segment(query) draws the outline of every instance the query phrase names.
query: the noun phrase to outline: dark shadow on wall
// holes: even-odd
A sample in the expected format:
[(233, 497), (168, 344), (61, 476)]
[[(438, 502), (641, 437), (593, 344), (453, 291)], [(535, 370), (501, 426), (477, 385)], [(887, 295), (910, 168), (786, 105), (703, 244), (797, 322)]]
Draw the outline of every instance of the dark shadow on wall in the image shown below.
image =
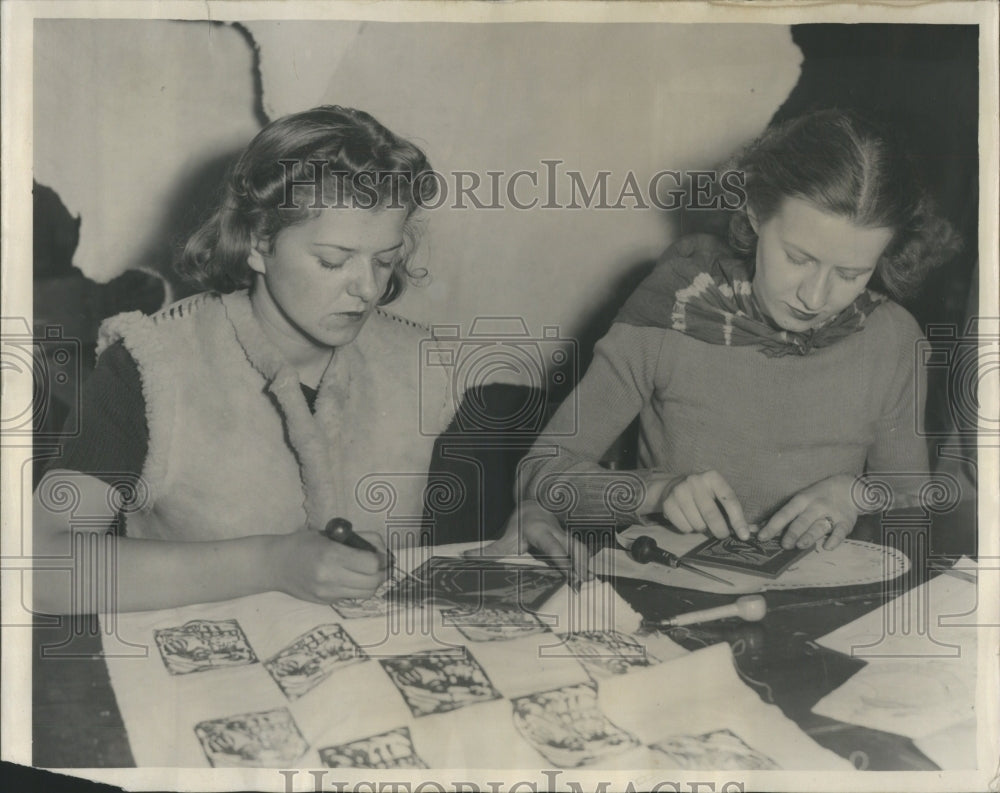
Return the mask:
[(977, 26), (951, 25), (800, 25), (792, 28), (793, 39), (804, 55), (800, 80), (771, 122), (779, 122), (816, 108), (837, 107), (857, 110), (891, 128), (901, 139), (925, 185), (966, 243), (963, 253), (932, 276), (922, 291), (905, 305), (921, 324), (949, 322), (960, 324), (964, 319), (975, 266), (978, 223), (978, 139), (979, 47)]
[[(804, 54), (799, 81), (769, 123), (776, 124), (816, 109), (835, 108), (855, 110), (882, 124), (898, 136), (930, 193), (966, 243), (963, 252), (934, 273), (918, 294), (904, 302), (923, 327), (931, 323), (963, 324), (971, 290), (975, 287), (976, 245), (978, 226), (978, 30), (975, 26), (927, 25), (816, 24), (792, 26), (792, 38)], [(728, 218), (723, 212), (688, 210), (677, 212), (680, 235), (703, 231), (725, 235)]]
[[(776, 123), (815, 109), (835, 107), (857, 110), (894, 130), (909, 151), (927, 188), (965, 241), (965, 248), (956, 258), (933, 274), (921, 291), (903, 304), (925, 329), (932, 324), (951, 324), (960, 336), (976, 303), (976, 244), (978, 225), (978, 29), (974, 26), (819, 24), (792, 26), (792, 38), (803, 54), (800, 79), (770, 123)], [(588, 314), (580, 318), (574, 335), (579, 345), (579, 373), (584, 373), (592, 359), (594, 345), (608, 330), (622, 304), (656, 263), (649, 259), (622, 269), (602, 301)], [(662, 213), (671, 239), (702, 231), (725, 236), (730, 218), (725, 212), (690, 207), (693, 186), (685, 184), (688, 206)], [(931, 371), (925, 426), (932, 433), (945, 434), (952, 424), (953, 405), (945, 370)], [(604, 456), (604, 462), (626, 468), (635, 465), (636, 429), (635, 422)], [(966, 438), (960, 440), (974, 462), (974, 452)], [(567, 393), (553, 393), (548, 395), (556, 405)]]
[[(895, 131), (912, 157), (915, 167), (942, 212), (961, 235), (965, 247), (956, 257), (932, 274), (919, 293), (903, 303), (928, 335), (936, 355), (967, 363), (972, 359), (954, 353), (977, 342), (964, 334), (978, 307), (978, 194), (979, 42), (977, 26), (947, 25), (804, 25), (793, 27), (793, 39), (804, 55), (800, 81), (772, 120), (776, 123), (820, 106), (857, 109)], [(924, 420), (932, 456), (940, 470), (959, 474), (975, 487), (976, 437), (974, 427), (964, 426), (956, 400), (979, 402), (975, 393), (956, 393), (956, 382), (979, 380), (950, 366), (928, 368), (928, 398)], [(953, 448), (949, 454), (966, 462), (945, 461), (936, 446), (944, 440)], [(941, 335), (930, 326), (947, 326), (949, 335)]]
[(164, 207), (159, 226), (148, 238), (148, 244), (139, 256), (139, 261), (161, 273), (171, 285), (176, 300), (200, 290), (181, 280), (175, 273), (174, 266), (181, 254), (188, 238), (208, 217), (216, 205), (221, 195), (224, 179), (230, 167), (242, 151), (242, 146), (222, 154), (192, 163), (175, 180)]
[(37, 343), (33, 347), (34, 399), (31, 413), (36, 453), (33, 464), (33, 475), (36, 482), (45, 464), (47, 451), (73, 433), (79, 422), (80, 394), (87, 376), (94, 367), (98, 330), (104, 318), (126, 311), (153, 312), (162, 306), (166, 296), (165, 281), (152, 272), (130, 269), (106, 283), (95, 282), (74, 266), (73, 259), (79, 240), (81, 218), (72, 216), (54, 190), (36, 182), (32, 191), (33, 215), (33, 245), (32, 334)]
[[(953, 351), (977, 343), (964, 333), (978, 306), (978, 143), (979, 43), (977, 26), (947, 25), (816, 24), (792, 26), (792, 38), (804, 54), (799, 81), (770, 122), (775, 124), (815, 109), (836, 108), (856, 110), (893, 131), (907, 150), (921, 178), (943, 214), (960, 234), (965, 247), (950, 261), (933, 273), (917, 294), (902, 302), (932, 339), (935, 355), (968, 361)], [(968, 462), (963, 473), (974, 481), (975, 435), (956, 418), (956, 400), (965, 400), (965, 413), (975, 414), (975, 395), (956, 394), (956, 382), (977, 380), (947, 366), (928, 368), (928, 401), (923, 421), (934, 453), (937, 440), (948, 440)], [(688, 211), (678, 212), (681, 234), (702, 230), (725, 235), (728, 218), (721, 213)], [(944, 338), (932, 326), (946, 326)]]

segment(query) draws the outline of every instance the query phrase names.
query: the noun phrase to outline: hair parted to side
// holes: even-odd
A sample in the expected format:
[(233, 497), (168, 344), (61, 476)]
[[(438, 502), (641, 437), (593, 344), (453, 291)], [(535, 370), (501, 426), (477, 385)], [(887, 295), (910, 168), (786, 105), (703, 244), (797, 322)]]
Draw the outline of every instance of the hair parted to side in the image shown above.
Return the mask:
[(837, 110), (818, 110), (771, 127), (736, 156), (730, 167), (745, 174), (746, 204), (730, 220), (730, 241), (735, 249), (752, 257), (756, 249), (756, 236), (746, 212), (750, 207), (762, 224), (778, 211), (784, 199), (791, 197), (807, 200), (821, 210), (846, 218), (862, 228), (890, 228), (895, 232), (878, 263), (870, 287), (898, 299), (914, 294), (931, 270), (950, 259), (961, 247), (959, 238), (949, 222), (940, 216), (897, 143), (875, 124), (852, 112)]
[(419, 235), (414, 212), (434, 199), (439, 185), (423, 152), (417, 146), (391, 132), (369, 114), (356, 109), (327, 105), (279, 118), (259, 131), (232, 167), (223, 183), (217, 208), (187, 242), (176, 268), (181, 277), (201, 288), (225, 293), (250, 286), (254, 277), (247, 260), (254, 237), (271, 248), (280, 230), (317, 216), (323, 207), (351, 206), (345, 202), (356, 198), (352, 205), (375, 211), (384, 206), (403, 207), (408, 214), (404, 231), (405, 241), (380, 306), (401, 296), (408, 282), (425, 274), (408, 269)]

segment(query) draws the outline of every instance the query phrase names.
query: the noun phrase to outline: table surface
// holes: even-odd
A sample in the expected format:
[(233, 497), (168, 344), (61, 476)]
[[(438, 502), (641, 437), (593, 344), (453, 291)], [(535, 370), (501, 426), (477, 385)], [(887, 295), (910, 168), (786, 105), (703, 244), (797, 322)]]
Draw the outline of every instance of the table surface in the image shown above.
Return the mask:
[[(859, 586), (766, 592), (768, 614), (759, 624), (728, 620), (666, 630), (671, 639), (692, 650), (722, 641), (730, 643), (741, 678), (767, 702), (775, 704), (819, 744), (850, 760), (859, 768), (871, 770), (937, 770), (937, 766), (917, 750), (909, 738), (841, 722), (811, 713), (812, 707), (866, 664), (862, 661), (817, 645), (814, 640), (853, 620), (928, 579), (927, 564), (914, 564), (909, 574), (890, 582)], [(33, 766), (47, 768), (126, 767), (135, 765), (101, 652), (101, 634), (96, 618), (36, 617), (33, 630)], [(646, 619), (655, 620), (732, 601), (730, 596), (699, 592), (628, 579), (613, 581), (618, 592)], [(936, 564), (964, 555), (975, 556), (976, 516), (974, 505), (965, 505), (932, 523), (925, 563)], [(880, 518), (863, 518), (851, 538), (879, 542), (883, 536)]]

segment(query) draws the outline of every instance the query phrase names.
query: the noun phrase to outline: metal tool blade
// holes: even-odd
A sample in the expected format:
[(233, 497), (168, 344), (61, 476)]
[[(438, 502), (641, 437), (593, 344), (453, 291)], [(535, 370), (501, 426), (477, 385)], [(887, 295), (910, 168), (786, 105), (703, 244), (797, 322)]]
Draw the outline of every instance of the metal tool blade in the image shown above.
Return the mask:
[(735, 586), (732, 582), (712, 574), (682, 560), (678, 559), (677, 565), (688, 570), (702, 575), (716, 581), (731, 586)]

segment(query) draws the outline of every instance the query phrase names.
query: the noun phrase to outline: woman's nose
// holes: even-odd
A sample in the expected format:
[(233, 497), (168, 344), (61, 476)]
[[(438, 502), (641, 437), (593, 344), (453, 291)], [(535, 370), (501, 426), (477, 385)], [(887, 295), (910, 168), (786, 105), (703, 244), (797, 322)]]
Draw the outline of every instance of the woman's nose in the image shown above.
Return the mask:
[(821, 268), (817, 267), (803, 279), (797, 292), (798, 299), (807, 310), (816, 311), (822, 308), (825, 304), (828, 296), (829, 272)]
[(359, 258), (353, 267), (351, 283), (348, 290), (352, 295), (361, 299), (367, 303), (373, 302), (378, 296), (378, 285), (374, 270), (375, 266), (371, 260)]

